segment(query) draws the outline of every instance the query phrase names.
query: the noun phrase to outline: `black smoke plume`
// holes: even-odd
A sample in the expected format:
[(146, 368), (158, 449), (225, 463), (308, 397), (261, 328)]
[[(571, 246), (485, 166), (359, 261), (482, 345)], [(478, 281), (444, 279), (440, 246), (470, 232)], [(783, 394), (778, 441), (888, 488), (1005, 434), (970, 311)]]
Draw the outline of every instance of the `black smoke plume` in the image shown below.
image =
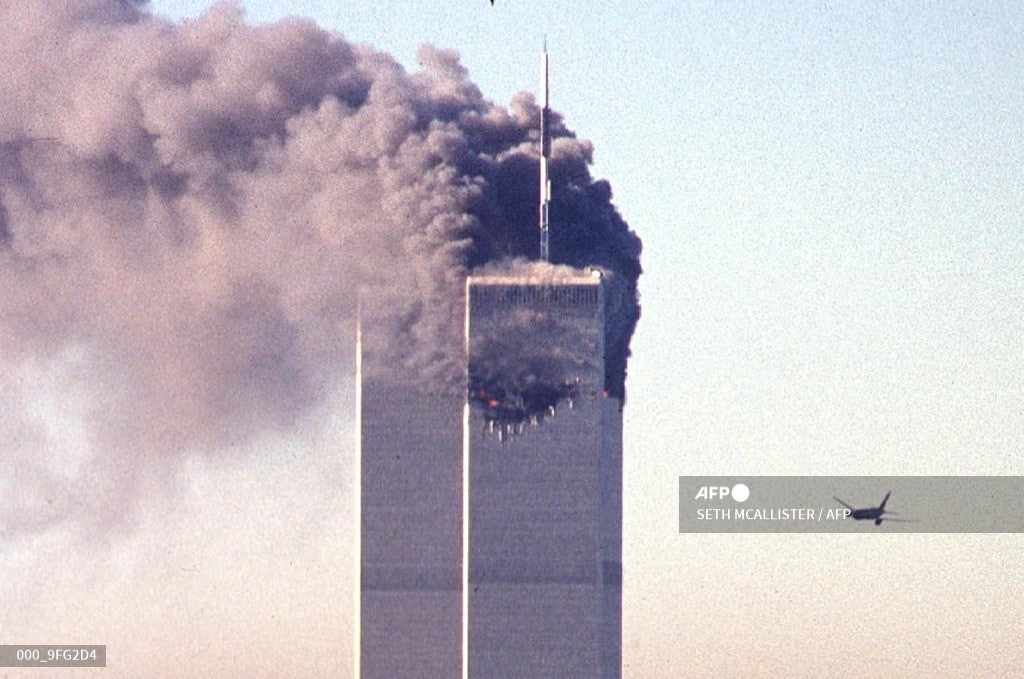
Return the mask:
[[(353, 366), (351, 335), (359, 289), (388, 290), (404, 300), (391, 320), (397, 361), (446, 380), (461, 351), (462, 292), (465, 275), (492, 261), (537, 256), (537, 107), (531, 95), (519, 94), (506, 109), (483, 98), (452, 51), (422, 47), (417, 73), (408, 73), (389, 56), (298, 19), (250, 27), (236, 4), (219, 4), (195, 21), (178, 24), (147, 14), (144, 3), (112, 0), (21, 0), (0, 5), (0, 279), (0, 406), (16, 402), (15, 376), (24, 365), (63, 365), (89, 392), (86, 472), (69, 478), (48, 459), (46, 437), (31, 420), (8, 407), (0, 447), (15, 492), (5, 503), (0, 532), (39, 529), (114, 499), (132, 496), (147, 464), (171, 465), (187, 453), (220, 449), (290, 425), (324, 398), (329, 385)], [(621, 291), (614, 331), (610, 331), (608, 389), (622, 397), (629, 339), (639, 314), (636, 292), (640, 244), (612, 205), (609, 184), (590, 178), (591, 147), (553, 117), (551, 247), (555, 262), (578, 267), (597, 265), (616, 275)]]

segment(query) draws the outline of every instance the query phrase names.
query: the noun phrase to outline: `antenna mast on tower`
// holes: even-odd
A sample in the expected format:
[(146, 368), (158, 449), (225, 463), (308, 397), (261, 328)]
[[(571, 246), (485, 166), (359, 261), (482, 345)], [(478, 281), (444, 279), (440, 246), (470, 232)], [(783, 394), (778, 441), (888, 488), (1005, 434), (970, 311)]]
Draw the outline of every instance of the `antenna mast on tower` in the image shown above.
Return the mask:
[(545, 37), (542, 59), (540, 134), (541, 138), (540, 173), (539, 228), (540, 232), (540, 260), (550, 262), (549, 222), (551, 195), (551, 185), (548, 175), (548, 161), (550, 154), (550, 132), (549, 128), (550, 120), (548, 80), (548, 56)]

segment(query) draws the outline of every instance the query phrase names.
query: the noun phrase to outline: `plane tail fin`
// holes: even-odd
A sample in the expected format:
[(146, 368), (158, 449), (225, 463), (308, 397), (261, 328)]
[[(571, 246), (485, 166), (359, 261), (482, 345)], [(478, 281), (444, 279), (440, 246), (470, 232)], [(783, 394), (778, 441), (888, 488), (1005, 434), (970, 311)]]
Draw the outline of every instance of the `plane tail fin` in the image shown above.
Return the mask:
[(879, 508), (884, 509), (889, 498), (891, 494), (890, 490), (885, 496)]

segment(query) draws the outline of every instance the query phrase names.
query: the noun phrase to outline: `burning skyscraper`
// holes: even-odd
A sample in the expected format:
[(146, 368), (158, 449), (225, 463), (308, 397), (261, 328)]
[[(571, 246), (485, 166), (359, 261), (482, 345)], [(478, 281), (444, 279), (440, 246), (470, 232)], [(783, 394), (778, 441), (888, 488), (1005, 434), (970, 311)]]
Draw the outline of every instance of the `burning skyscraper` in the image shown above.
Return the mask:
[(617, 254), (626, 267), (574, 242), (570, 227), (561, 233), (547, 164), (551, 150), (545, 53), (540, 142), (539, 262), (512, 259), (481, 265), (465, 279), (465, 343), (444, 355), (458, 357), (457, 380), (425, 378), (422, 369), (374, 355), (388, 344), (394, 315), (370, 311), (361, 318), (359, 379), (360, 533), (356, 671), (360, 677), (619, 677), (621, 670), (622, 418), (626, 349), (638, 312), (635, 299), (636, 258)]
[[(465, 413), (464, 473), (465, 477), (463, 631), (469, 675), (483, 677), (613, 677), (620, 673), (622, 482), (622, 402), (607, 395), (604, 366), (605, 291), (600, 271), (551, 278), (492, 276), (471, 277), (467, 283), (467, 327), (469, 398)], [(543, 363), (530, 353), (530, 345), (543, 346), (548, 353)]]

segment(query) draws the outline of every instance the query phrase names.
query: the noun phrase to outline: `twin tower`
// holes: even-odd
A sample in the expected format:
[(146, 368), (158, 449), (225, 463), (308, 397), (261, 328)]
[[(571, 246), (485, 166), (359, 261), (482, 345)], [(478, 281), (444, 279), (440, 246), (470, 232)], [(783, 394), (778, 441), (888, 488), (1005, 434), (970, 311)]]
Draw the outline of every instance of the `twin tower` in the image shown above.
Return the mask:
[[(358, 380), (358, 571), (356, 590), (355, 676), (365, 679), (442, 678), (591, 678), (621, 676), (622, 401), (605, 393), (606, 285), (598, 271), (569, 272), (560, 266), (540, 275), (534, 267), (522, 275), (470, 276), (465, 289), (465, 381), (457, 387), (427, 381), (393, 366), (384, 375), (365, 369), (376, 349), (366, 318), (361, 321)], [(546, 250), (548, 186), (541, 186), (542, 251)], [(542, 184), (546, 183), (547, 129), (542, 132)], [(544, 114), (547, 108), (545, 54)]]

